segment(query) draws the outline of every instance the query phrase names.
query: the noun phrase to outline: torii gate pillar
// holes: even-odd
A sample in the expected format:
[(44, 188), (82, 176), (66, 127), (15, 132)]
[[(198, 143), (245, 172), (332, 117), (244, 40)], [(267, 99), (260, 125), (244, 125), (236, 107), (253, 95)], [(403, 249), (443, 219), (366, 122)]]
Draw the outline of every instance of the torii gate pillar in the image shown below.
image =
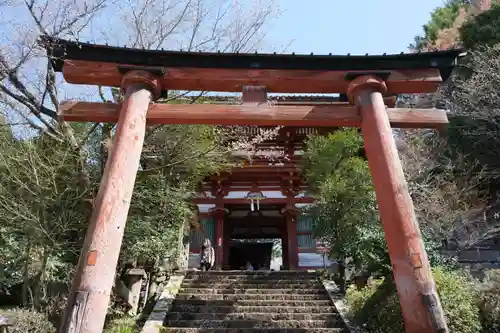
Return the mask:
[(59, 331), (61, 333), (101, 333), (103, 329), (112, 287), (115, 279), (115, 272), (136, 177), (139, 165), (145, 135), (147, 111), (152, 98), (157, 96), (160, 89), (158, 81), (151, 73), (143, 71), (129, 71), (123, 77), (122, 88), (125, 92), (125, 98), (122, 104), (116, 131), (113, 141), (110, 155), (107, 161), (98, 193), (95, 199), (93, 212), (79, 260), (63, 322)]
[(387, 90), (385, 81), (373, 76), (359, 76), (351, 82), (348, 89), (349, 98), (359, 106), (362, 117), (362, 129), (365, 149), (376, 193), (381, 219), (384, 229), (393, 272), (402, 311), (406, 333), (443, 333), (448, 331), (441, 304), (438, 296), (412, 203), (384, 103), (383, 95)]

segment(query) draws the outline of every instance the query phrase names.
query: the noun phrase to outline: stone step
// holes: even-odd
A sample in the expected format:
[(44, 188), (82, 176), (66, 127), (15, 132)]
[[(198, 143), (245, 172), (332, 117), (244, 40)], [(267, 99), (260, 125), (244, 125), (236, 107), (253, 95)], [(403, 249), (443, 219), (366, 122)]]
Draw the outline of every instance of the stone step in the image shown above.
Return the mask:
[(326, 290), (324, 288), (310, 289), (293, 289), (289, 288), (283, 289), (250, 289), (246, 288), (242, 289), (237, 289), (229, 288), (231, 289), (208, 288), (181, 288), (178, 293), (191, 294), (241, 294), (250, 295), (261, 294), (270, 295), (279, 294), (279, 295), (286, 294), (307, 295), (311, 295), (318, 294), (316, 295), (326, 294)]
[(176, 298), (172, 304), (175, 308), (175, 306), (203, 306), (207, 307), (226, 306), (234, 307), (237, 306), (261, 306), (284, 307), (309, 307), (328, 306), (332, 306), (331, 300), (240, 300), (236, 301), (232, 300), (213, 300), (191, 299), (182, 299)]
[(221, 314), (232, 313), (278, 313), (291, 314), (298, 313), (296, 314), (305, 313), (336, 313), (336, 309), (330, 305), (322, 305), (316, 306), (312, 305), (300, 306), (246, 306), (242, 305), (226, 306), (201, 305), (185, 304), (178, 304), (174, 303), (171, 309), (172, 312), (197, 313), (217, 313)]
[(225, 281), (229, 280), (248, 281), (276, 281), (276, 280), (293, 282), (298, 281), (310, 281), (319, 280), (319, 278), (315, 276), (294, 276), (272, 275), (214, 275), (201, 274), (197, 275), (188, 275), (184, 278), (188, 280), (205, 281), (209, 282), (214, 281)]
[(309, 320), (328, 320), (332, 321), (341, 319), (338, 313), (273, 313), (275, 312), (267, 313), (198, 313), (176, 312), (170, 312), (167, 316), (166, 320), (169, 321), (202, 320), (219, 321), (223, 320), (228, 321), (240, 320), (251, 321), (265, 321), (290, 320), (294, 321)]
[(190, 276), (194, 275), (197, 276), (204, 275), (215, 276), (219, 275), (220, 276), (234, 275), (257, 276), (279, 276), (296, 277), (300, 276), (311, 277), (315, 277), (320, 274), (317, 272), (310, 272), (302, 270), (296, 271), (291, 270), (279, 271), (270, 271), (262, 270), (254, 271), (232, 270), (224, 270), (220, 271), (210, 271), (206, 272), (196, 271), (190, 271), (186, 272), (186, 276)]
[(261, 278), (263, 279), (254, 278), (248, 279), (244, 277), (218, 277), (218, 279), (214, 279), (207, 277), (201, 277), (197, 278), (184, 278), (183, 284), (242, 284), (246, 285), (255, 284), (271, 284), (280, 285), (303, 284), (321, 284), (321, 281), (318, 279), (269, 279)]
[(235, 281), (233, 282), (215, 282), (217, 283), (189, 281), (184, 280), (184, 281), (181, 287), (184, 288), (196, 288), (229, 289), (233, 288), (238, 289), (287, 289), (316, 289), (314, 288), (322, 289), (324, 288), (323, 284), (318, 281), (314, 281), (302, 283), (292, 282), (288, 281), (285, 283), (267, 282), (257, 281), (248, 283)]
[(181, 299), (188, 300), (194, 299), (205, 300), (228, 300), (232, 301), (249, 300), (301, 300), (305, 301), (320, 300), (330, 300), (329, 296), (326, 292), (323, 294), (310, 294), (306, 295), (302, 294), (200, 294), (178, 293), (176, 299), (183, 300)]
[(169, 328), (165, 331), (168, 333), (345, 333), (349, 331), (342, 328), (277, 328)]
[(188, 327), (211, 328), (322, 328), (339, 327), (342, 323), (340, 320), (334, 319), (332, 320), (282, 320), (270, 321), (248, 320), (172, 320), (167, 320), (164, 325), (170, 329), (176, 327)]

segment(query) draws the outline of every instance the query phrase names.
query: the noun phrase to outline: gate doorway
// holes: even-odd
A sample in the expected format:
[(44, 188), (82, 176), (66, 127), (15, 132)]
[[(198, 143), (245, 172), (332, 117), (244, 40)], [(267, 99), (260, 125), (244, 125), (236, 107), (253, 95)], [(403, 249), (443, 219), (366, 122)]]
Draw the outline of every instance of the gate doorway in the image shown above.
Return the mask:
[(271, 266), (273, 247), (273, 240), (261, 242), (258, 240), (243, 240), (233, 239), (230, 244), (228, 260), (228, 265), (230, 270), (245, 270), (248, 262), (250, 263), (255, 270), (270, 270)]

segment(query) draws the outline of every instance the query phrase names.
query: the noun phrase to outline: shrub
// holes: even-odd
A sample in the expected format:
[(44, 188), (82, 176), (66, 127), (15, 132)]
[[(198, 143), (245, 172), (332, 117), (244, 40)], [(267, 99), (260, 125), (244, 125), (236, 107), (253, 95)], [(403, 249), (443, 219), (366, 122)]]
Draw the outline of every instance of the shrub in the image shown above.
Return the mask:
[[(349, 287), (347, 292), (346, 299), (350, 312), (351, 319), (357, 324), (364, 327), (369, 333), (400, 333), (404, 331), (401, 318), (401, 314), (394, 284), (392, 280), (377, 279), (370, 285), (359, 290), (354, 286)], [(377, 307), (372, 307), (373, 304), (377, 304)]]
[(500, 333), (500, 270), (494, 270), (487, 273), (485, 281), (480, 286), (480, 301), (479, 303), (480, 311), (483, 322), (484, 331), (490, 333)]
[(477, 304), (477, 291), (474, 286), (472, 277), (456, 271), (437, 268), (433, 270), (434, 277), (436, 282), (439, 295), (444, 309), (445, 315), (448, 321), (450, 332), (462, 333), (473, 333), (480, 332), (482, 328), (479, 311)]
[(14, 310), (0, 310), (0, 315), (6, 316), (13, 325), (9, 330), (9, 333), (55, 333), (56, 331), (55, 327), (49, 321), (46, 315), (42, 313), (27, 310), (18, 309)]
[(135, 333), (139, 332), (139, 329), (136, 324), (135, 318), (133, 317), (127, 316), (125, 315), (111, 320), (106, 326), (104, 330), (104, 333)]
[[(369, 333), (400, 333), (404, 331), (400, 306), (393, 279), (385, 281), (379, 279), (372, 285), (366, 287), (359, 291), (349, 287), (346, 300), (349, 306), (351, 319), (357, 324), (364, 327)], [(470, 277), (460, 272), (437, 268), (433, 272), (450, 331), (456, 333), (480, 333), (482, 327), (480, 319), (479, 309), (477, 305), (477, 292), (473, 287)]]

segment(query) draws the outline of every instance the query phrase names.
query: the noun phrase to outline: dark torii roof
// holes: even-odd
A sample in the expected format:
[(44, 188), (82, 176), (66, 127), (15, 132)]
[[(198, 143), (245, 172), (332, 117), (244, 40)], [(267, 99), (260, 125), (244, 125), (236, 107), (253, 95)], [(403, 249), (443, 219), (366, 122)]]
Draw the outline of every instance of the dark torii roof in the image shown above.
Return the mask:
[(341, 71), (385, 71), (409, 69), (424, 69), (435, 68), (439, 69), (442, 79), (446, 80), (457, 63), (457, 59), (463, 51), (458, 49), (430, 52), (375, 55), (320, 55), (286, 54), (199, 52), (150, 50), (94, 44), (76, 41), (65, 40), (47, 36), (43, 36), (40, 41), (51, 57), (54, 69), (58, 72), (62, 71), (64, 60), (77, 60), (103, 62), (141, 66), (181, 67), (232, 69), (255, 69)]

